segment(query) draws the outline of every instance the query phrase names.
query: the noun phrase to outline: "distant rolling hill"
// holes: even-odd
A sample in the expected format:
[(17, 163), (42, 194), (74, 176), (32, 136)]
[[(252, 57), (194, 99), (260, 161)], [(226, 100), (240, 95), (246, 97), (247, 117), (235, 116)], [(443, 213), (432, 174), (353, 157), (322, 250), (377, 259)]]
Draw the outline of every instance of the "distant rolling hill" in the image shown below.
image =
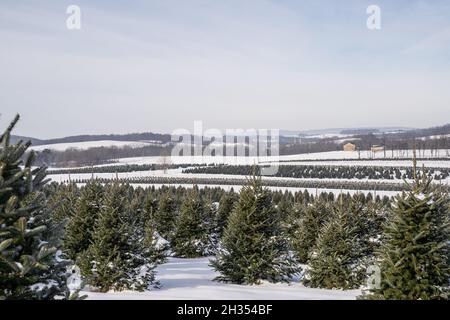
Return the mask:
[(25, 142), (27, 141), (31, 141), (32, 143), (32, 145), (38, 145), (43, 144), (43, 141), (45, 140), (42, 140), (30, 137), (22, 136), (12, 135), (10, 139), (11, 143), (14, 144), (21, 140)]
[[(44, 150), (48, 145), (50, 149), (60, 150), (64, 149), (65, 144), (68, 148), (73, 147), (83, 149), (87, 147), (104, 146), (115, 146), (120, 147), (128, 145), (136, 147), (142, 143), (144, 145), (163, 145), (171, 141), (171, 135), (148, 132), (143, 133), (117, 134), (93, 135), (81, 135), (50, 139), (39, 139), (31, 137), (19, 136), (12, 136), (11, 140), (13, 144), (19, 140), (31, 141), (33, 146), (37, 150)], [(282, 136), (281, 143), (292, 143), (294, 137), (313, 138), (317, 140), (328, 138), (331, 136), (351, 136), (361, 134), (366, 134), (371, 131), (374, 133), (385, 133), (393, 138), (400, 139), (411, 139), (411, 137), (424, 137), (450, 134), (450, 123), (442, 126), (420, 129), (416, 129), (404, 127), (382, 127), (360, 128), (336, 128), (300, 131), (280, 130), (280, 135)], [(53, 144), (56, 148), (50, 148)]]
[(12, 142), (14, 142), (22, 139), (22, 140), (26, 141), (30, 140), (34, 146), (61, 144), (81, 143), (86, 142), (92, 142), (99, 141), (97, 142), (107, 141), (130, 142), (136, 142), (140, 141), (153, 142), (166, 143), (171, 140), (171, 136), (168, 134), (160, 134), (154, 133), (148, 132), (150, 133), (136, 133), (117, 135), (119, 134), (97, 135), (85, 135), (71, 136), (59, 138), (51, 139), (38, 139), (30, 137), (14, 136), (11, 137)]

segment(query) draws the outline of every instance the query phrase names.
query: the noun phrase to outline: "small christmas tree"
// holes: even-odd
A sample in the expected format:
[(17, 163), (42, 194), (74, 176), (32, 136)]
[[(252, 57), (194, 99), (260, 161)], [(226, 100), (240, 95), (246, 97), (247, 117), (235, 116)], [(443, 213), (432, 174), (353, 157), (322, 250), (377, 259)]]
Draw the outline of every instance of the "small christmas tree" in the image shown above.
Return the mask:
[(358, 244), (358, 228), (355, 224), (355, 218), (352, 214), (351, 210), (343, 205), (342, 196), (335, 207), (332, 215), (320, 230), (317, 241), (311, 252), (308, 263), (309, 267), (304, 281), (307, 286), (331, 289), (335, 288), (344, 289), (350, 289), (357, 288), (362, 282), (363, 269), (359, 268), (358, 262), (361, 256)]
[(153, 216), (153, 220), (155, 225), (156, 230), (164, 239), (170, 240), (173, 235), (175, 228), (176, 218), (177, 220), (176, 206), (175, 202), (169, 192), (165, 192), (161, 197), (158, 203), (158, 207)]
[(397, 196), (389, 220), (384, 227), (383, 242), (378, 257), (381, 274), (379, 287), (372, 288), (369, 294), (362, 297), (369, 299), (421, 300), (436, 299), (448, 299), (450, 272), (449, 246), (450, 225), (449, 221), (450, 203), (449, 192), (442, 187), (432, 184), (432, 178), (423, 173), (421, 177), (417, 176), (410, 190)]
[(219, 238), (222, 237), (224, 230), (226, 227), (228, 218), (232, 211), (235, 203), (236, 201), (236, 197), (234, 192), (228, 192), (223, 195), (220, 200), (217, 215), (217, 232), (219, 236)]
[(205, 200), (204, 205), (203, 218), (202, 218), (204, 226), (205, 227), (208, 239), (207, 245), (205, 247), (204, 255), (213, 255), (217, 248), (220, 238), (218, 223), (218, 208), (219, 204), (216, 202), (212, 202), (212, 200)]
[(243, 187), (240, 193), (240, 198), (229, 218), (221, 243), (221, 246), (214, 260), (211, 261), (211, 265), (215, 270), (220, 272), (220, 276), (215, 280), (242, 284), (257, 284), (262, 280), (275, 281), (287, 281), (299, 270), (290, 256), (287, 249), (287, 242), (281, 233), (280, 223), (273, 205), (270, 192), (261, 185), (260, 178), (253, 176), (249, 181), (248, 185)]
[(103, 292), (111, 290), (121, 290), (125, 289), (138, 290), (146, 289), (155, 282), (155, 274), (153, 270), (155, 266), (154, 261), (149, 261), (146, 256), (139, 241), (133, 236), (134, 228), (133, 224), (130, 225), (128, 215), (126, 203), (120, 198), (127, 187), (116, 184), (107, 187), (107, 191), (92, 235), (92, 244), (86, 252), (81, 263), (85, 275), (88, 283)]
[[(308, 261), (309, 255), (315, 244), (320, 230), (332, 212), (332, 208), (329, 203), (318, 197), (313, 204), (309, 204), (305, 209), (301, 206), (296, 206), (291, 213), (290, 223), (295, 227), (291, 228), (292, 232), (291, 237), (291, 243), (297, 259), (300, 263), (305, 263)], [(301, 213), (303, 213), (300, 216), (299, 209)]]
[(80, 194), (78, 194), (79, 190), (75, 183), (63, 184), (54, 183), (46, 186), (45, 191), (47, 195), (48, 201), (48, 207), (52, 214), (52, 218), (56, 221), (60, 222), (65, 221), (69, 221), (74, 214), (74, 211), (76, 200)]
[(186, 195), (181, 207), (180, 214), (174, 236), (172, 240), (172, 248), (176, 255), (180, 257), (191, 258), (201, 257), (204, 256), (209, 246), (209, 241), (206, 224), (204, 220), (204, 205), (197, 188), (193, 188)]
[(22, 159), (30, 143), (19, 142), (13, 145), (10, 144), (10, 134), (20, 117), (17, 116), (4, 133), (0, 137), (0, 277), (0, 299), (42, 299), (69, 298), (70, 292), (66, 285), (66, 268), (69, 262), (59, 258), (59, 242), (54, 241), (53, 233), (59, 233), (58, 226), (51, 219), (51, 213), (45, 210), (46, 204), (46, 198), (42, 188), (45, 184), (46, 167), (32, 169), (34, 153), (30, 152), (23, 163)]
[(170, 245), (168, 241), (160, 236), (158, 232), (156, 231), (152, 222), (148, 220), (145, 226), (145, 233), (144, 237), (142, 241), (142, 255), (151, 262), (155, 264), (161, 264), (167, 261), (167, 257), (170, 253)]
[(88, 249), (92, 241), (92, 235), (96, 220), (100, 211), (103, 194), (103, 188), (97, 181), (93, 180), (86, 184), (81, 191), (79, 197), (75, 203), (75, 207), (73, 210), (73, 215), (67, 225), (63, 242), (65, 251), (69, 258), (76, 261), (81, 254)]

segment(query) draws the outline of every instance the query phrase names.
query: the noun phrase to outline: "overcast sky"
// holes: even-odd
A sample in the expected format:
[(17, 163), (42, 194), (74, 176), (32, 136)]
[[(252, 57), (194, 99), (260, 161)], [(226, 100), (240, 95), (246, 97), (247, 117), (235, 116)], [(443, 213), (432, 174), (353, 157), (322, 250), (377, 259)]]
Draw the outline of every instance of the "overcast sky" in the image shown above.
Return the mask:
[[(450, 122), (450, 0), (345, 1), (325, 0), (207, 0), (87, 1), (75, 0), (34, 1), (0, 0), (0, 123), (1, 129), (18, 111), (23, 117), (16, 134), (45, 138), (87, 133), (170, 132), (177, 128), (193, 129), (193, 120), (203, 120), (206, 128), (277, 128), (295, 130), (335, 127), (400, 126), (426, 127)], [(81, 7), (81, 30), (68, 30), (66, 26), (66, 9), (71, 3)], [(371, 3), (381, 7), (381, 31), (368, 30), (366, 9)]]

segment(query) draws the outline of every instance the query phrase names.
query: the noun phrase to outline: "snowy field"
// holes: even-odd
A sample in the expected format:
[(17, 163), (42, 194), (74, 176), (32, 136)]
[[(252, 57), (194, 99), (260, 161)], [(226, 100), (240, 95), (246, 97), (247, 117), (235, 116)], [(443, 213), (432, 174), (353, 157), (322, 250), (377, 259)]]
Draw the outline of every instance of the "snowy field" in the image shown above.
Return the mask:
[[(398, 150), (393, 155), (400, 158), (390, 159), (390, 151), (385, 159), (382, 153), (377, 153), (374, 160), (370, 151), (362, 151), (359, 159), (358, 152), (338, 151), (313, 153), (290, 155), (261, 157), (217, 156), (171, 156), (165, 157), (155, 156), (137, 157), (121, 158), (112, 163), (97, 166), (97, 167), (117, 165), (137, 165), (160, 164), (171, 164), (175, 165), (190, 164), (196, 165), (201, 164), (253, 165), (255, 164), (268, 165), (328, 165), (351, 166), (384, 166), (407, 167), (412, 166), (412, 150), (407, 150), (402, 151)], [(427, 167), (450, 167), (450, 150), (442, 149), (432, 155), (430, 150), (426, 150), (425, 155), (420, 154), (421, 157), (431, 157), (448, 158), (448, 160), (418, 160), (418, 166), (424, 165)], [(108, 142), (119, 147), (121, 143), (129, 146), (129, 142), (111, 141), (104, 141), (106, 146)], [(43, 150), (47, 146), (37, 146), (31, 148), (35, 150)], [(136, 142), (136, 147), (146, 145), (146, 142)], [(85, 147), (89, 142), (80, 143), (80, 147)], [(70, 144), (60, 144), (66, 146)], [(69, 145), (78, 145), (76, 143)], [(51, 146), (57, 146), (56, 144)]]
[[(224, 175), (202, 174), (185, 174), (181, 173), (181, 169), (171, 169), (166, 173), (160, 170), (141, 172), (119, 173), (117, 175), (118, 178), (126, 178), (152, 176), (161, 177), (193, 177), (209, 178), (235, 178), (244, 180), (248, 177), (239, 175)], [(344, 192), (352, 195), (356, 193), (373, 194), (374, 190), (356, 190), (321, 188), (306, 188), (286, 187), (268, 186), (267, 189), (274, 191), (288, 191), (294, 193), (300, 191), (304, 192), (306, 190), (311, 194), (319, 194), (323, 192), (331, 193), (338, 195)], [(205, 185), (201, 184), (196, 184), (197, 187), (202, 188), (206, 187), (211, 188), (218, 187), (228, 191), (232, 188), (237, 192), (243, 187), (240, 185), (231, 185), (209, 184)], [(59, 175), (50, 175), (47, 177), (56, 182), (69, 182), (69, 174), (61, 174)], [(263, 177), (262, 180), (276, 180), (281, 181), (286, 180), (309, 181), (319, 181), (322, 179), (307, 179), (289, 178), (267, 177)], [(75, 180), (91, 179), (93, 174), (71, 174), (70, 179)], [(110, 173), (93, 173), (95, 178), (116, 179), (116, 174)], [(394, 196), (399, 193), (396, 191), (383, 191), (379, 190), (374, 193), (380, 196)], [(133, 183), (132, 186), (146, 188), (153, 186), (156, 188), (161, 188), (163, 184), (145, 184)], [(193, 187), (193, 184), (186, 184), (168, 183), (164, 186), (172, 186)], [(329, 179), (329, 180), (346, 182), (351, 181), (368, 181), (367, 179), (363, 180), (349, 179)], [(398, 180), (388, 180), (380, 179), (379, 182), (386, 181), (384, 182), (393, 183), (398, 182)], [(447, 183), (450, 183), (450, 179), (446, 179)]]
[(360, 290), (349, 290), (351, 291), (317, 289), (305, 287), (297, 281), (290, 284), (276, 284), (266, 283), (256, 286), (226, 284), (213, 281), (217, 274), (208, 266), (209, 258), (190, 259), (170, 258), (168, 262), (162, 265), (157, 268), (157, 278), (163, 287), (151, 291), (141, 292), (114, 292), (106, 293), (82, 292), (82, 294), (88, 294), (88, 299), (95, 300), (214, 300), (218, 299), (229, 300), (339, 300), (354, 300), (357, 296), (361, 294)]
[[(174, 156), (168, 157), (164, 160), (160, 157), (150, 157), (120, 158), (116, 164), (159, 164), (165, 162), (173, 164), (217, 164), (240, 165), (267, 164), (286, 164), (337, 165), (385, 166), (411, 166), (412, 150), (404, 150), (404, 154), (397, 150), (398, 154), (394, 152), (394, 157), (405, 158), (405, 160), (389, 160), (390, 156), (390, 151), (385, 160), (382, 152), (375, 154), (375, 159), (379, 160), (369, 161), (373, 159), (371, 151), (361, 151), (361, 159), (367, 160), (359, 160), (358, 152), (346, 151), (338, 151), (310, 153), (282, 156), (264, 157), (230, 157), (196, 156), (188, 157)], [(438, 160), (430, 160), (418, 161), (418, 166), (423, 164), (427, 167), (450, 167), (450, 150), (441, 150), (432, 156), (442, 158), (449, 157), (448, 161)], [(431, 157), (431, 151), (427, 150), (422, 157)], [(315, 160), (310, 162), (307, 160)]]
[[(115, 179), (137, 178), (150, 177), (173, 178), (189, 178), (218, 179), (240, 179), (243, 181), (248, 177), (243, 175), (217, 174), (208, 174), (202, 173), (198, 174), (184, 173), (182, 168), (176, 169), (169, 169), (165, 172), (162, 170), (126, 172), (120, 173), (97, 173), (67, 174), (48, 175), (49, 178), (56, 182), (66, 182), (70, 180), (87, 180), (92, 178)], [(289, 181), (306, 181), (311, 182), (330, 181), (346, 183), (349, 182), (365, 182), (396, 183), (404, 181), (403, 179), (378, 179), (374, 180), (366, 178), (362, 179), (339, 179), (299, 178), (283, 177), (263, 176), (261, 180), (282, 182)], [(316, 189), (310, 188), (280, 187), (268, 187), (272, 190), (293, 191), (302, 191), (307, 190), (316, 194)], [(398, 193), (394, 191), (376, 191), (381, 196), (392, 196)], [(341, 189), (319, 189), (319, 192), (331, 192), (335, 194), (343, 193)], [(240, 186), (225, 186), (217, 184), (218, 185), (207, 185), (210, 187), (220, 187), (226, 189), (233, 187), (234, 190), (240, 190)], [(439, 183), (450, 185), (450, 177), (436, 182)], [(349, 192), (351, 194), (358, 192), (357, 190), (345, 190), (345, 193)], [(150, 184), (140, 184), (144, 187), (148, 187)], [(362, 191), (367, 194), (372, 190)], [(183, 186), (189, 187), (189, 183)]]
[[(401, 167), (411, 167), (413, 162), (409, 159), (401, 160), (358, 160), (358, 152), (337, 151), (274, 157), (262, 157), (258, 158), (246, 157), (176, 157), (148, 157), (122, 158), (112, 165), (135, 165), (168, 163), (173, 164), (217, 164), (240, 165), (266, 164), (277, 165), (310, 165), (349, 166), (378, 166)], [(161, 170), (154, 170), (117, 173), (96, 173), (94, 168), (94, 173), (49, 175), (48, 177), (56, 182), (66, 182), (70, 180), (84, 180), (94, 178), (114, 179), (154, 177), (177, 178), (228, 179), (240, 179), (245, 180), (246, 176), (218, 174), (183, 174), (181, 168), (175, 169), (170, 169), (165, 172)], [(262, 180), (274, 180), (282, 182), (287, 180), (304, 181), (362, 182), (369, 181), (388, 183), (398, 183), (404, 180), (388, 179), (379, 179), (375, 180), (365, 179), (327, 179), (305, 178), (274, 177), (264, 176)], [(330, 192), (337, 194), (344, 192), (352, 194), (359, 191), (354, 190), (298, 188), (286, 187), (272, 187), (271, 190), (307, 191), (311, 193)], [(419, 168), (423, 165), (427, 168), (450, 168), (450, 160), (418, 160)], [(393, 191), (378, 191), (377, 194), (381, 196), (395, 196), (398, 192)], [(221, 186), (217, 184), (211, 185), (207, 187), (221, 187), (225, 189), (234, 188), (237, 192), (241, 186)], [(450, 185), (450, 176), (446, 179), (438, 182), (444, 184)], [(412, 156), (411, 150), (402, 152), (397, 150), (397, 153)], [(449, 150), (440, 150), (438, 154), (445, 156)], [(369, 155), (361, 151), (361, 159)], [(424, 155), (432, 155), (429, 149)], [(170, 185), (178, 186), (177, 181)], [(149, 187), (147, 183), (140, 186)], [(182, 186), (190, 187), (189, 183)], [(367, 194), (372, 191), (362, 191)]]

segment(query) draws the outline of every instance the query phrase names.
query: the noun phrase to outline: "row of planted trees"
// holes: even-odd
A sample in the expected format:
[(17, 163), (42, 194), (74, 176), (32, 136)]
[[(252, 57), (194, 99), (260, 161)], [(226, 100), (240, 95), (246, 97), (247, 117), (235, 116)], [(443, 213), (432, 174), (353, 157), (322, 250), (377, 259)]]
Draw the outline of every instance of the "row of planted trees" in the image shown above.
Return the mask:
[[(395, 180), (412, 179), (414, 174), (412, 167), (368, 166), (328, 165), (291, 165), (285, 164), (279, 167), (274, 176), (280, 177), (301, 178), (330, 179), (356, 179), (360, 180), (364, 179), (375, 180)], [(202, 174), (216, 174), (239, 175), (249, 175), (252, 171), (252, 166), (246, 165), (216, 165), (214, 166), (201, 166), (183, 169), (183, 173)], [(450, 173), (450, 168), (431, 168), (426, 171), (437, 180), (442, 180), (448, 178)], [(262, 168), (257, 167), (258, 174)]]
[(104, 185), (94, 180), (84, 186), (51, 184), (46, 186), (45, 168), (32, 169), (32, 153), (27, 160), (21, 159), (29, 144), (9, 145), (9, 135), (17, 119), (1, 137), (0, 165), (0, 297), (8, 299), (45, 299), (78, 297), (67, 287), (68, 265), (76, 265), (80, 269), (84, 285), (105, 292), (111, 290), (143, 290), (158, 286), (155, 267), (169, 255), (186, 258), (213, 256), (211, 266), (220, 273), (216, 280), (242, 284), (257, 284), (264, 280), (275, 282), (292, 280), (293, 276), (300, 274), (305, 285), (312, 287), (350, 289), (365, 286), (368, 269), (379, 269), (379, 281), (362, 298), (391, 299), (425, 299), (446, 298), (449, 285), (449, 197), (445, 188), (436, 185), (425, 175), (417, 177), (408, 190), (394, 198), (375, 199), (361, 194), (336, 196), (325, 193), (314, 196), (307, 193), (272, 192), (262, 186), (259, 178), (254, 175), (238, 194), (217, 189), (179, 188), (134, 188), (126, 184), (112, 183)]

